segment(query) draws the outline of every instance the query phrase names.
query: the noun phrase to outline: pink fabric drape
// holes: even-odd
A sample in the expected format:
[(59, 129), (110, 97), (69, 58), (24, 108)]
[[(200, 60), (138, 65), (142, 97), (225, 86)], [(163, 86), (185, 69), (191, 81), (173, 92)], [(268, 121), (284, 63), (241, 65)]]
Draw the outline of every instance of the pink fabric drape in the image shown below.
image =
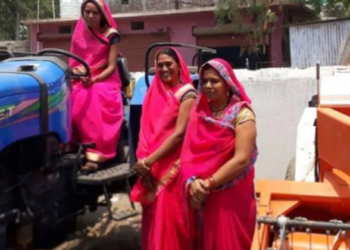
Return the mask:
[[(131, 192), (131, 199), (142, 204), (143, 209), (142, 216), (142, 250), (180, 250), (185, 249), (177, 239), (177, 232), (172, 222), (172, 213), (178, 213), (173, 209), (173, 205), (176, 201), (174, 187), (174, 179), (177, 175), (178, 171), (178, 158), (179, 160), (182, 144), (175, 151), (164, 157), (152, 166), (151, 173), (157, 184), (156, 191), (147, 190), (140, 181), (137, 181)], [(140, 134), (137, 152), (138, 160), (148, 156), (160, 147), (165, 140), (175, 131), (176, 123), (180, 106), (180, 100), (175, 94), (188, 84), (193, 84), (187, 67), (182, 57), (176, 50), (171, 48), (177, 53), (180, 63), (181, 84), (174, 88), (169, 88), (169, 86), (162, 82), (159, 72), (157, 71), (143, 103)]]
[[(73, 120), (75, 135), (76, 139), (85, 143), (96, 143), (96, 148), (88, 151), (109, 159), (115, 157), (117, 143), (120, 136), (120, 132), (123, 119), (123, 106), (121, 94), (121, 81), (117, 67), (114, 72), (104, 81), (93, 84), (91, 87), (85, 88), (80, 81), (75, 81), (73, 92)], [(100, 74), (108, 65), (109, 50), (110, 46), (107, 36), (93, 30), (86, 25), (83, 18), (80, 17), (73, 35), (71, 48), (71, 52), (77, 55), (85, 60), (89, 66), (92, 72), (92, 78)], [(116, 33), (117, 26), (113, 19), (108, 7), (102, 0), (93, 0), (100, 8), (107, 21), (109, 28), (106, 30)], [(79, 63), (70, 58), (70, 65), (72, 68), (77, 67), (82, 67)]]
[(230, 106), (226, 110), (223, 119), (215, 119), (211, 117), (211, 113), (206, 96), (202, 93), (196, 106), (192, 111), (183, 146), (180, 162), (181, 167), (177, 182), (179, 203), (183, 204), (182, 209), (182, 221), (179, 225), (178, 232), (184, 235), (182, 239), (186, 240), (186, 235), (192, 239), (187, 249), (204, 250), (215, 250), (219, 249), (232, 250), (249, 250), (254, 231), (256, 211), (254, 188), (254, 165), (257, 155), (257, 149), (252, 154), (250, 167), (236, 179), (213, 191), (209, 194), (201, 211), (196, 211), (189, 205), (187, 195), (189, 184), (196, 178), (206, 179), (213, 174), (235, 155), (235, 141), (233, 121), (243, 106), (250, 107), (250, 100), (243, 88), (235, 76), (231, 67), (227, 62), (220, 59), (213, 59), (207, 63), (217, 71), (229, 86), (233, 95)]

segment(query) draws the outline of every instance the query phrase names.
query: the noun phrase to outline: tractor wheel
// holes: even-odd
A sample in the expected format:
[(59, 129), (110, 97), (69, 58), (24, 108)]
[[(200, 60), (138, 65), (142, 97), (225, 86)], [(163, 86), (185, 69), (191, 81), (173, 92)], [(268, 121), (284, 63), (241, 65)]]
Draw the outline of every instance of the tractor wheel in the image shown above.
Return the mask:
[(287, 169), (286, 173), (285, 180), (291, 180), (289, 181), (295, 180), (295, 167), (296, 163), (295, 156), (290, 162)]

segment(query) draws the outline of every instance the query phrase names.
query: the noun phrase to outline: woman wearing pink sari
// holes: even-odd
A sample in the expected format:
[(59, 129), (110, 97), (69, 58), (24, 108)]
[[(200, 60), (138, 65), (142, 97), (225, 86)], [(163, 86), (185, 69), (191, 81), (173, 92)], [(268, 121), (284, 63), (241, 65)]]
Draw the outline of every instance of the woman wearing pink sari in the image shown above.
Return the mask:
[[(82, 16), (78, 22), (72, 39), (71, 52), (77, 55), (85, 60), (89, 66), (91, 71), (91, 77), (82, 79), (74, 84), (73, 95), (73, 117), (74, 133), (75, 139), (85, 143), (95, 143), (96, 147), (88, 150), (86, 154), (88, 162), (84, 168), (87, 170), (95, 170), (99, 168), (100, 164), (114, 157), (116, 153), (116, 147), (120, 134), (123, 117), (123, 108), (121, 92), (121, 82), (118, 70), (116, 66), (118, 54), (118, 45), (120, 38), (114, 21), (107, 5), (102, 0), (87, 0), (82, 3), (81, 10)], [(84, 67), (71, 58), (70, 65), (76, 73), (84, 71)]]
[(201, 94), (191, 114), (184, 142), (180, 161), (181, 165), (178, 183), (178, 190), (186, 190), (182, 198), (186, 200), (182, 218), (186, 221), (179, 227), (179, 232), (188, 233), (192, 240), (192, 246), (185, 250), (250, 250), (256, 219), (256, 210), (254, 186), (254, 166), (257, 156), (255, 116), (250, 105), (251, 102), (244, 89), (237, 79), (231, 67), (226, 61), (219, 59), (214, 59), (203, 65), (200, 74), (200, 82)]
[(162, 48), (156, 55), (156, 74), (147, 93), (143, 104), (142, 111), (141, 126), (137, 154), (138, 161), (135, 167), (140, 175), (140, 178), (133, 188), (131, 195), (131, 199), (142, 204), (142, 250), (178, 250), (185, 249), (180, 244), (176, 237), (177, 231), (170, 219), (172, 211), (174, 199), (174, 180), (179, 170), (179, 159), (182, 145), (182, 141), (186, 130), (189, 114), (196, 97), (196, 92), (193, 86), (188, 69), (179, 53), (174, 48)]

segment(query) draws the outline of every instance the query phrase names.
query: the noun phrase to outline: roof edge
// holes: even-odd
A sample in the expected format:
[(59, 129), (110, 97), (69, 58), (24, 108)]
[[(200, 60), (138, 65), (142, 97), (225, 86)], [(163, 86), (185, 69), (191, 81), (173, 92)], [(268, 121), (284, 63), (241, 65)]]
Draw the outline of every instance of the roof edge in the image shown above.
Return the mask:
[[(134, 12), (124, 13), (112, 14), (113, 18), (119, 19), (138, 18), (136, 17), (143, 18), (161, 16), (172, 15), (176, 15), (187, 14), (205, 12), (211, 12), (215, 10), (215, 6), (212, 6), (208, 7), (201, 7), (188, 9), (172, 10), (155, 11), (149, 12)], [(22, 23), (26, 25), (38, 24), (49, 23), (57, 23), (72, 22), (77, 21), (79, 17), (71, 17), (71, 18), (41, 19), (32, 19), (24, 20), (20, 23)]]

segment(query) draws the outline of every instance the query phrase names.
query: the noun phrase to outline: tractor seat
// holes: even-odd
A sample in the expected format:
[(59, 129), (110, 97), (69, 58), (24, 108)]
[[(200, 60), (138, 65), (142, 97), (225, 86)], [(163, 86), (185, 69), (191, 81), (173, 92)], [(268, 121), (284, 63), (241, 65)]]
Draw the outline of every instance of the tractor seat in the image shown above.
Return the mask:
[[(198, 67), (196, 66), (187, 66), (190, 73), (190, 74), (194, 74), (198, 73)], [(149, 75), (155, 75), (156, 69), (155, 71), (155, 67), (151, 67), (149, 70)]]
[(122, 87), (128, 87), (130, 83), (130, 75), (129, 73), (127, 60), (125, 57), (119, 56), (117, 60), (117, 70), (118, 68), (120, 78), (122, 83)]

